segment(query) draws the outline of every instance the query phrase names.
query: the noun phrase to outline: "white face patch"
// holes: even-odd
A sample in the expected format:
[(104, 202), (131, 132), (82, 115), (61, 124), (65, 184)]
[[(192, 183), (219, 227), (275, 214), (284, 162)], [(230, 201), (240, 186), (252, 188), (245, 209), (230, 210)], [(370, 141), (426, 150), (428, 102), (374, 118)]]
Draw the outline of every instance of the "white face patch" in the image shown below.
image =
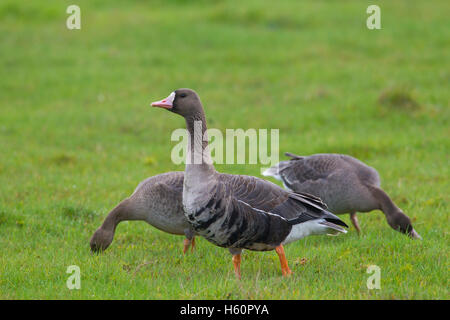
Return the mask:
[(173, 102), (176, 96), (175, 92), (173, 92), (164, 100), (166, 100), (168, 104), (173, 105)]

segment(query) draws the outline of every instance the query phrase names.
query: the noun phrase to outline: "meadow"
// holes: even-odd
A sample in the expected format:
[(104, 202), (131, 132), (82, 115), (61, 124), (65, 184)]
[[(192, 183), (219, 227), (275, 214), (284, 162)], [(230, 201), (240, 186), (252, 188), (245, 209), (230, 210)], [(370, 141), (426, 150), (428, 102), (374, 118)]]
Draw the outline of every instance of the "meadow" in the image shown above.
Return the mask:
[[(368, 30), (366, 25), (368, 1), (256, 1), (124, 1), (88, 0), (24, 2), (5, 0), (0, 3), (0, 299), (449, 299), (449, 175), (450, 125), (449, 1), (375, 1), (381, 8), (381, 30)], [(310, 237), (288, 245), (284, 250), (294, 275), (283, 279), (276, 252), (244, 252), (242, 259), (242, 281), (235, 280), (230, 253), (198, 237), (195, 253), (182, 255), (182, 237), (166, 234), (142, 222), (119, 223), (112, 246), (101, 255), (90, 253), (89, 239), (108, 213), (122, 199), (130, 195), (141, 180), (158, 173), (185, 169), (171, 162), (171, 131), (184, 127), (184, 120), (160, 109), (149, 108), (149, 102), (162, 99), (179, 86), (195, 89), (203, 100), (210, 128), (275, 128), (280, 130), (280, 161), (286, 151), (304, 155), (324, 152), (349, 154), (378, 169), (382, 178), (382, 185), (413, 222), (424, 241), (414, 241), (390, 228), (380, 210), (360, 215), (361, 237), (350, 227), (348, 234), (337, 237)], [(66, 7), (72, 3), (81, 6), (81, 30), (66, 29)], [(260, 176), (260, 165), (217, 165), (217, 171)], [(69, 290), (66, 285), (69, 265), (79, 265), (81, 272), (81, 290)], [(381, 267), (381, 289), (367, 289), (368, 265)]]

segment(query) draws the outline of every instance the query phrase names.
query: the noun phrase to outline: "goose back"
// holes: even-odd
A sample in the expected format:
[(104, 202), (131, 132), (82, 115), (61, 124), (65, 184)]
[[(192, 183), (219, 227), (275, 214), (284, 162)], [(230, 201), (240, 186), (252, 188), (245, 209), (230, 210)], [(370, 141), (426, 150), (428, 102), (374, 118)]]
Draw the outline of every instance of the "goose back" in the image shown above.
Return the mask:
[(143, 220), (157, 228), (168, 233), (182, 235), (190, 226), (184, 215), (182, 201), (183, 180), (184, 172), (169, 172), (150, 177), (140, 183), (129, 198), (129, 202), (132, 208), (133, 215), (141, 220)]
[(282, 181), (286, 188), (299, 192), (307, 192), (319, 197), (326, 203), (330, 211), (336, 214), (348, 213), (356, 211), (365, 212), (379, 208), (379, 203), (374, 197), (368, 186), (380, 187), (380, 177), (376, 170), (357, 159), (347, 155), (337, 154), (317, 154), (303, 157), (289, 154), (292, 158), (291, 160), (283, 161), (268, 170), (263, 174), (272, 176)]

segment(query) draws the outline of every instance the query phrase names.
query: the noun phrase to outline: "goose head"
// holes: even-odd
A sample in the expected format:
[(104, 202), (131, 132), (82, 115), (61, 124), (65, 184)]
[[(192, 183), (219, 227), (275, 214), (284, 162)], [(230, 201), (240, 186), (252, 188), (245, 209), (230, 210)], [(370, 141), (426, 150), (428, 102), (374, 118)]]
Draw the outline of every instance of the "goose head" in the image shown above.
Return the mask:
[(387, 215), (387, 220), (389, 224), (392, 228), (410, 236), (410, 237), (414, 239), (418, 239), (422, 240), (422, 238), (415, 230), (412, 225), (410, 218), (406, 215), (404, 214), (402, 210), (398, 209), (397, 209), (388, 216)]
[(114, 236), (114, 232), (112, 231), (107, 230), (100, 227), (96, 231), (93, 235), (90, 241), (90, 245), (92, 253), (93, 252), (100, 252), (105, 250), (108, 248), (112, 241)]
[(198, 95), (194, 90), (188, 89), (178, 89), (172, 92), (167, 98), (151, 103), (151, 106), (163, 108), (180, 115), (186, 118), (193, 115), (197, 114), (201, 114), (203, 111), (202, 105), (200, 99)]

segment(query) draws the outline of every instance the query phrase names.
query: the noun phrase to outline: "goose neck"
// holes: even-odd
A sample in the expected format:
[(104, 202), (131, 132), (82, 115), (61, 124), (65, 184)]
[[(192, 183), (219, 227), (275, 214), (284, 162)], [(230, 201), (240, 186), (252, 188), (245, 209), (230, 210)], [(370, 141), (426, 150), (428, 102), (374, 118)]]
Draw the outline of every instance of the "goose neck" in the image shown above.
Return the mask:
[(204, 113), (197, 113), (193, 115), (186, 117), (186, 126), (188, 133), (188, 144), (186, 162), (186, 172), (194, 168), (198, 171), (207, 173), (215, 171), (208, 146), (208, 141), (207, 126)]
[(115, 231), (116, 227), (121, 221), (126, 220), (127, 213), (128, 209), (127, 207), (128, 203), (127, 199), (123, 201), (112, 210), (108, 215), (104, 221), (101, 227), (102, 229), (107, 230), (113, 232)]
[(400, 210), (392, 200), (382, 189), (372, 186), (371, 188), (373, 196), (376, 198), (379, 204), (379, 209), (388, 215), (392, 215), (399, 211), (401, 211)]

